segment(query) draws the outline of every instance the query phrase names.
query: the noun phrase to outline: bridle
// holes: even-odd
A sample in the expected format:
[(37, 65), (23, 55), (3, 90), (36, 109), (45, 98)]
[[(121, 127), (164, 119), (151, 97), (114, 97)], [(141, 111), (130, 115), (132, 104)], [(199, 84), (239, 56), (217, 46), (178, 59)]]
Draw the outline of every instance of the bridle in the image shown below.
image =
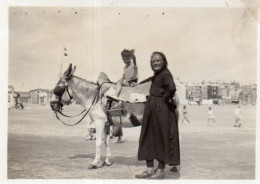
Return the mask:
[(61, 95), (57, 95), (59, 96), (59, 100), (56, 102), (62, 107), (57, 107), (59, 108), (57, 110), (53, 110), (55, 111), (62, 115), (62, 116), (67, 117), (71, 117), (69, 118), (74, 117), (76, 117), (80, 115), (86, 111), (85, 109), (80, 113), (76, 115), (73, 116), (67, 115), (62, 112), (62, 108), (63, 105), (61, 101), (62, 101), (61, 99), (65, 91), (66, 91), (69, 97), (70, 98), (68, 102), (63, 102), (66, 103), (68, 106), (71, 102), (71, 101), (73, 98), (70, 93), (68, 89), (68, 88), (67, 84), (64, 88), (64, 90), (62, 94)]
[[(96, 103), (98, 101), (99, 97), (99, 92), (98, 92), (95, 97), (94, 100), (93, 100), (91, 105), (87, 111), (85, 110), (87, 109), (85, 109), (79, 114), (75, 116), (72, 116), (64, 115), (60, 110), (56, 111), (55, 110), (56, 118), (60, 121), (65, 125), (70, 126), (74, 126), (80, 123), (86, 116), (92, 108)], [(80, 115), (85, 112), (86, 111), (86, 112), (81, 119), (77, 122), (73, 124), (68, 124), (63, 121), (59, 118), (58, 113), (66, 117), (76, 117)]]
[[(51, 107), (54, 112), (58, 112), (65, 116), (70, 117), (75, 117), (79, 115), (74, 116), (70, 116), (64, 115), (61, 111), (63, 106), (63, 102), (64, 103), (68, 105), (72, 102), (71, 101), (73, 98), (70, 93), (68, 88), (68, 84), (67, 86), (66, 82), (62, 82), (63, 84), (61, 88), (60, 84), (61, 84), (59, 81), (54, 89), (54, 93), (57, 97), (58, 95), (58, 102), (57, 100), (51, 101)], [(70, 98), (68, 102), (66, 102), (62, 101), (62, 96), (63, 96), (65, 91), (66, 91), (69, 97)]]
[(70, 103), (73, 98), (70, 93), (68, 89), (68, 85), (65, 85), (65, 89), (64, 93), (66, 91), (69, 97), (70, 98), (68, 103)]
[[(65, 125), (70, 126), (74, 126), (80, 123), (94, 106), (97, 102), (99, 99), (99, 95), (101, 88), (104, 83), (108, 83), (110, 82), (105, 82), (98, 86), (98, 91), (93, 100), (91, 105), (87, 111), (85, 109), (80, 113), (78, 115), (72, 116), (65, 115), (62, 111), (63, 104), (62, 103), (62, 97), (65, 91), (66, 91), (69, 97), (70, 98), (68, 102), (63, 102), (67, 104), (67, 105), (71, 103), (71, 101), (73, 98), (70, 93), (68, 88), (68, 84), (67, 86), (65, 81), (63, 87), (61, 87), (58, 85), (54, 88), (59, 87), (62, 92), (58, 94), (54, 94), (59, 97), (58, 101), (51, 101), (51, 107), (54, 112), (55, 112), (56, 116), (56, 118), (60, 121)], [(84, 113), (85, 112), (86, 112), (81, 119), (77, 122), (73, 124), (68, 124), (63, 121), (59, 118), (58, 113), (65, 117), (70, 117), (68, 118), (75, 117), (76, 117)], [(59, 84), (59, 83), (60, 82), (56, 83)]]
[[(71, 101), (73, 98), (69, 91), (68, 85), (64, 81), (62, 87), (59, 85), (57, 85), (62, 83), (60, 82), (59, 81), (54, 89), (54, 93), (57, 97), (58, 95), (58, 101), (51, 101), (51, 105), (50, 103), (52, 109), (55, 113), (57, 119), (63, 123), (65, 125), (69, 126), (73, 126), (77, 124), (82, 121), (87, 114), (88, 112), (84, 114), (84, 116), (77, 122), (73, 124), (68, 124), (63, 121), (59, 118), (58, 113), (63, 116), (66, 117), (73, 118), (71, 117), (76, 117), (82, 114), (87, 110), (85, 109), (80, 113), (78, 114), (73, 116), (67, 115), (62, 112), (63, 103), (66, 103), (68, 106), (71, 102)], [(62, 96), (63, 96), (66, 91), (69, 97), (69, 101), (67, 102), (62, 101)], [(55, 93), (55, 89), (56, 89), (58, 88), (59, 93)], [(93, 101), (93, 103), (96, 99), (96, 96)], [(92, 105), (91, 106), (88, 111), (91, 109)]]

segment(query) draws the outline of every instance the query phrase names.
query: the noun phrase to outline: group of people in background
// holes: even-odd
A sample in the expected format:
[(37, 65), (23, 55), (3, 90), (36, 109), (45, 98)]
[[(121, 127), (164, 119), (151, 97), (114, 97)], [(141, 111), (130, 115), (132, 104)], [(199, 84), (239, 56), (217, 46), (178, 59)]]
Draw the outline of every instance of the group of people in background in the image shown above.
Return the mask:
[[(239, 127), (241, 126), (242, 114), (241, 106), (239, 105), (235, 108), (234, 112), (235, 122), (234, 127)], [(215, 126), (216, 124), (214, 113), (212, 107), (208, 107), (208, 117), (207, 124), (209, 125), (211, 121), (212, 121)], [(182, 116), (183, 114), (182, 119), (182, 123), (183, 125), (186, 120), (189, 124), (191, 124), (189, 119), (188, 118), (188, 113), (186, 105), (183, 105)]]

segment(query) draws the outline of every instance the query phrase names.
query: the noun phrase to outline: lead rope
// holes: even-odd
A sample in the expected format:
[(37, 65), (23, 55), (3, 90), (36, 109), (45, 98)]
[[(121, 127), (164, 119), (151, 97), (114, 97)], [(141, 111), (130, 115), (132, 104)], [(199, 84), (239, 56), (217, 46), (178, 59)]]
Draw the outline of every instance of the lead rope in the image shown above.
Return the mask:
[[(86, 111), (86, 110), (85, 108), (82, 112), (77, 115), (72, 116), (66, 115), (59, 110), (58, 109), (59, 114), (63, 115), (65, 117), (76, 117), (80, 115)], [(65, 89), (66, 90), (70, 98), (70, 101), (72, 99), (71, 95), (70, 95), (67, 85)], [(59, 101), (60, 101), (60, 100), (59, 99)]]
[[(79, 114), (75, 116), (68, 116), (59, 111), (57, 111), (55, 112), (56, 116), (56, 118), (60, 121), (65, 125), (70, 126), (74, 126), (80, 123), (85, 117), (89, 112), (92, 107), (94, 106), (95, 102), (97, 102), (98, 101), (102, 85), (106, 83), (110, 83), (109, 82), (105, 82), (100, 85), (99, 90), (96, 95), (90, 107), (86, 113), (84, 115), (77, 123), (73, 124), (68, 124), (64, 122), (58, 117), (58, 113), (56, 112), (58, 112), (62, 115), (66, 117), (76, 117), (80, 115), (84, 112), (86, 111), (86, 109)], [(71, 97), (69, 93), (70, 99)]]
[[(83, 120), (90, 110), (94, 105), (94, 103), (98, 101), (98, 98), (99, 94), (98, 92), (94, 99), (91, 106), (90, 107), (84, 115), (79, 121), (74, 124), (68, 124), (62, 121), (58, 116), (58, 115), (57, 111), (55, 112), (56, 116), (56, 118), (60, 121), (65, 125), (70, 126), (74, 126), (78, 124)], [(61, 112), (58, 111), (60, 114)]]
[(73, 116), (66, 115), (64, 114), (59, 110), (57, 112), (65, 117), (71, 117), (69, 118), (74, 117), (76, 117), (82, 114), (87, 110), (85, 108), (82, 112), (77, 115)]

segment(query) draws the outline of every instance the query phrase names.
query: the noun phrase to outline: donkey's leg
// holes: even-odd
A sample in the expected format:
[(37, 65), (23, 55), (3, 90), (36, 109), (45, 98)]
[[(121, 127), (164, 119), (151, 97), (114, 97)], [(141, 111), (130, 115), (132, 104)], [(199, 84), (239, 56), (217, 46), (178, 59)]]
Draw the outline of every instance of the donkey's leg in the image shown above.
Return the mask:
[(93, 164), (96, 164), (94, 165), (98, 164), (99, 160), (100, 162), (101, 152), (101, 148), (102, 142), (104, 131), (104, 127), (105, 123), (102, 119), (98, 119), (96, 126), (96, 152), (95, 161), (94, 159)]
[(96, 124), (96, 155), (94, 160), (90, 166), (89, 168), (96, 168), (101, 166), (103, 164), (100, 164), (101, 150), (102, 141), (103, 137), (104, 130), (106, 118), (106, 116), (104, 112), (100, 110), (98, 110), (102, 108), (95, 107), (91, 113), (91, 115), (94, 120)]
[[(104, 139), (106, 148), (107, 156), (106, 154), (106, 159), (103, 164), (103, 165), (108, 166), (112, 165), (111, 164), (110, 160), (111, 156), (110, 141), (110, 132), (106, 130), (105, 130), (104, 134), (105, 133)], [(109, 129), (111, 128), (109, 127), (108, 127)]]

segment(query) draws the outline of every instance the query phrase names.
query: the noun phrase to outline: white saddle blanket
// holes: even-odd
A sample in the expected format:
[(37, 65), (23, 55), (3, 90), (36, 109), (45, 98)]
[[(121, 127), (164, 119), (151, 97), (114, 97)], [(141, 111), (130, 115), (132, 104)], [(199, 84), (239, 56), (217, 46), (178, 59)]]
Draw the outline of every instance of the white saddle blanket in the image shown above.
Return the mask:
[[(122, 87), (119, 97), (115, 97), (115, 99), (116, 99), (127, 102), (133, 103), (142, 102), (146, 102), (146, 96), (150, 95), (149, 94), (149, 91), (151, 86), (151, 82), (149, 82), (133, 87)], [(102, 85), (101, 93), (103, 96), (103, 93), (105, 97), (108, 96), (114, 97), (116, 88), (116, 86), (115, 84), (111, 84), (109, 79), (107, 75), (103, 72), (101, 72), (98, 78), (98, 84), (101, 85)]]
[[(141, 93), (136, 93), (134, 92), (129, 94), (131, 95), (128, 97), (125, 95), (121, 95), (118, 97), (116, 98), (119, 100), (132, 103), (145, 102), (146, 102), (146, 95), (145, 95)], [(112, 87), (104, 94), (105, 98), (107, 96), (111, 96), (113, 97), (115, 93), (115, 91), (113, 87)]]

